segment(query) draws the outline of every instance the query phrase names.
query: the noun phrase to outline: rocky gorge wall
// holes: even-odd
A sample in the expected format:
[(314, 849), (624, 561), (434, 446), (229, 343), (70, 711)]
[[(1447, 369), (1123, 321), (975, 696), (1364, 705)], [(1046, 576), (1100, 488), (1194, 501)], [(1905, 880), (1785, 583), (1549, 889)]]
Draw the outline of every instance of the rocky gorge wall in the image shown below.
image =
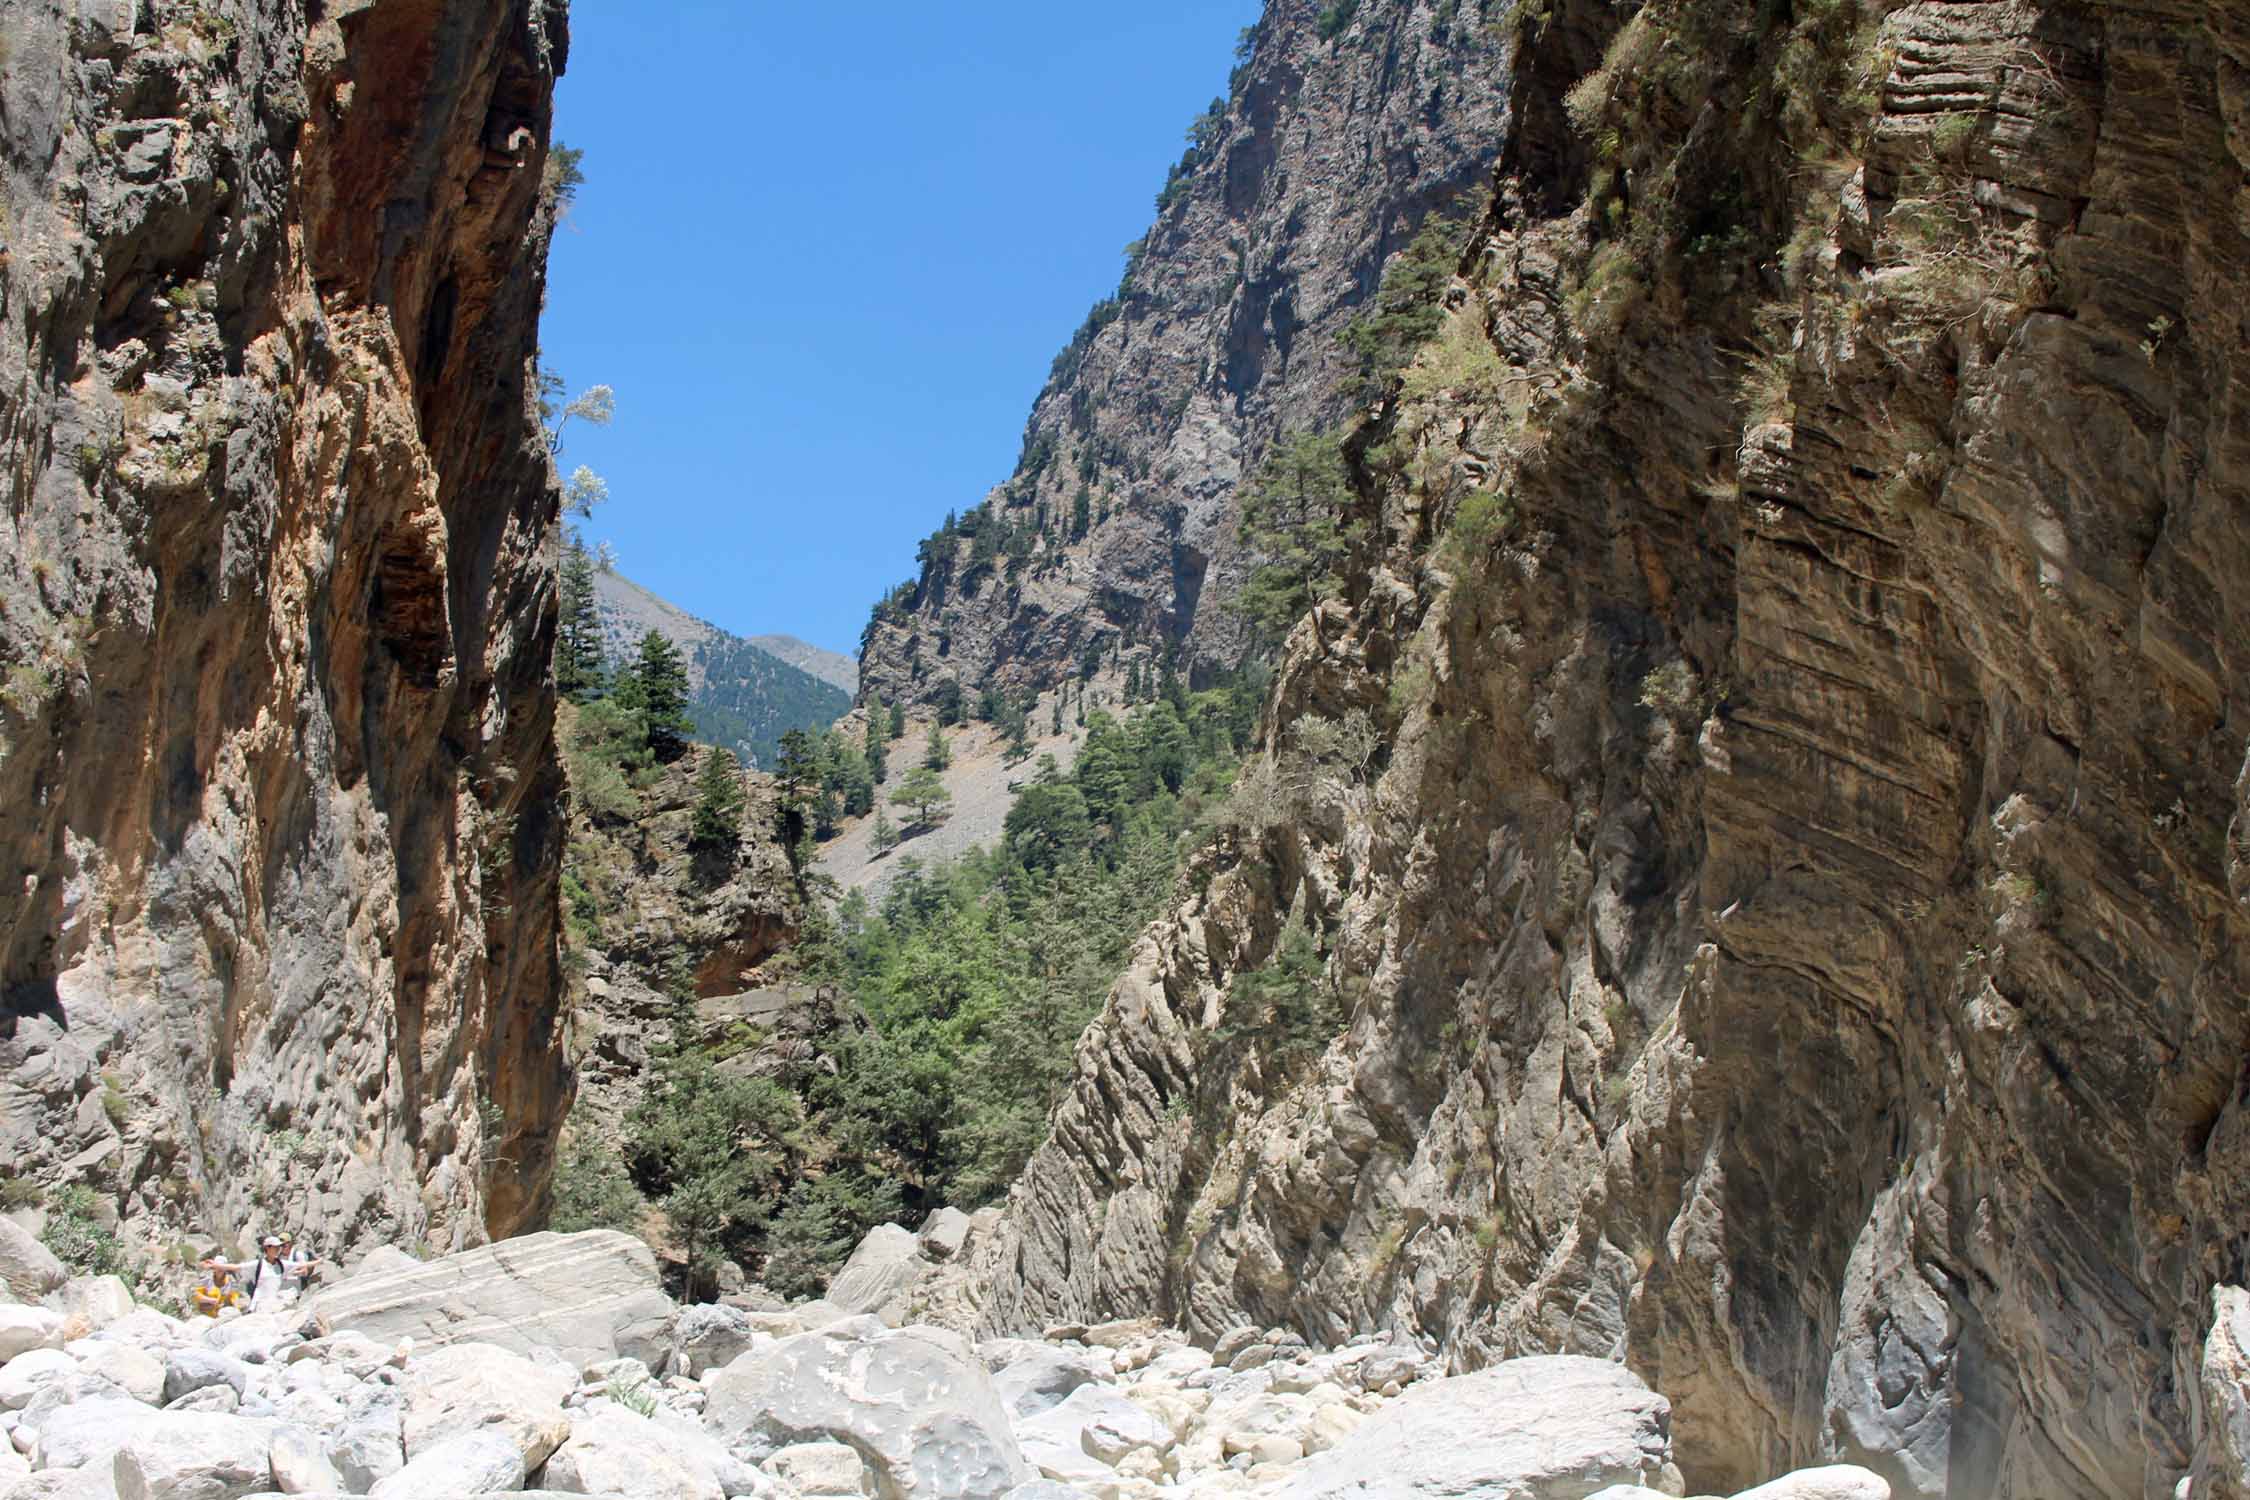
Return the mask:
[[(1905, 1496), (2160, 1496), (2204, 1462), (2226, 1426), (2199, 1381), (2214, 1286), (2245, 1277), (2250, 853), (2242, 577), (2250, 576), (2250, 341), (2239, 290), (2250, 259), (2250, 16), (2189, 0), (1560, 4), (1518, 10), (1508, 143), (1491, 212), (1460, 264), (1443, 330), (1348, 444), (1370, 542), (1344, 592), (1296, 627), (1236, 813), (1079, 1046), (1077, 1082), (979, 1262), (988, 1331), (1157, 1310), (1201, 1335), (1283, 1322), (1327, 1344), (1380, 1327), (1434, 1336), (1456, 1369), (1538, 1350), (1619, 1356), (1673, 1401), (1675, 1452), (1692, 1488), (1712, 1489), (1826, 1457), (1868, 1464)], [(1314, 935), (1323, 976), (1290, 1023), (1260, 1007), (1290, 925)]]
[(373, 1238), (452, 1246), (510, 1232), (541, 1213), (549, 1158), (571, 1087), (557, 1022), (556, 879), (562, 835), (550, 675), (557, 501), (529, 380), (553, 202), (544, 185), (552, 83), (565, 57), (564, 5), (493, 0), (23, 0), (0, 33), (0, 470), (8, 504), (0, 522), (0, 834), (10, 893), (0, 901), (0, 1152), (33, 1196), (82, 1182), (142, 1245), (290, 1223), (330, 1251)]
[[(1249, 567), (1236, 542), (1237, 487), (1282, 432), (1332, 425), (1351, 411), (1358, 364), (1337, 337), (1376, 287), (1382, 263), (1433, 209), (1451, 204), (1483, 179), (1504, 140), (1507, 45), (1497, 0), (1270, 0), (1217, 111), (1203, 120), (1114, 296), (1101, 302), (1061, 355), (1027, 422), (1019, 471), (984, 502), (992, 531), (1044, 532), (1018, 556), (982, 549), (966, 535), (938, 535), (924, 544), (920, 577), (878, 608), (861, 645), (861, 701), (921, 702), (941, 685), (1051, 688), (1097, 651), (1112, 663), (1184, 643), (1188, 659), (1233, 666), (1247, 643), (1232, 602)], [(1072, 529), (1081, 496), (1088, 517), (1082, 535)]]

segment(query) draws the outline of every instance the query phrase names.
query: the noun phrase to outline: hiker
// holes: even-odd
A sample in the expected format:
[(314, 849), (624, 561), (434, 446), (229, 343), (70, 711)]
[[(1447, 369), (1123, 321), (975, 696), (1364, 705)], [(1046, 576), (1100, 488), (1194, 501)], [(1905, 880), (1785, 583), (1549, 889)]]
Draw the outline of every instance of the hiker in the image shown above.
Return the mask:
[(278, 1311), (294, 1299), (293, 1293), (285, 1299), (284, 1293), (288, 1292), (289, 1270), (281, 1261), (282, 1240), (277, 1236), (269, 1234), (261, 1240), (259, 1258), (240, 1262), (231, 1262), (215, 1258), (203, 1262), (207, 1269), (227, 1272), (242, 1278), (250, 1313)]
[(237, 1306), (241, 1300), (239, 1291), (232, 1285), (232, 1272), (221, 1268), (214, 1260), (206, 1259), (203, 1264), (208, 1268), (205, 1280), (193, 1289), (190, 1302), (197, 1313), (215, 1318), (225, 1308)]
[(301, 1293), (310, 1290), (320, 1277), (320, 1259), (297, 1247), (293, 1232), (284, 1230), (280, 1237), (282, 1241), (282, 1261), (286, 1268), (293, 1293)]

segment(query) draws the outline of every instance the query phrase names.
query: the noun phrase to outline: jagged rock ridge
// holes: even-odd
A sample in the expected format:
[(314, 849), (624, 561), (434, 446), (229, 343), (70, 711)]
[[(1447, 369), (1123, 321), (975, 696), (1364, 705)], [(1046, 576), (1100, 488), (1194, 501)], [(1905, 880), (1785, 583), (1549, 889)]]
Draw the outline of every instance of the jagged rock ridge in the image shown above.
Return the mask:
[(0, 840), (12, 864), (0, 918), (0, 1148), (34, 1191), (88, 1183), (142, 1244), (284, 1219), (344, 1245), (369, 1235), (453, 1245), (509, 1232), (537, 1216), (569, 1085), (557, 1013), (556, 874), (563, 833), (550, 678), (557, 499), (527, 380), (552, 211), (543, 185), (552, 83), (564, 60), (564, 6), (454, 0), (302, 7), (269, 1), (29, 0), (10, 6), (0, 56), (0, 438), (9, 504), (0, 519)]
[[(2207, 1333), (2214, 1287), (2244, 1274), (2250, 823), (2242, 577), (2250, 576), (2250, 351), (2238, 291), (2250, 259), (2250, 18), (2237, 8), (2159, 3), (1865, 3), (1765, 11), (1691, 0), (1527, 6), (1499, 199), (1461, 266), (1446, 328), (1352, 447), (1373, 542), (1345, 591), (1292, 636), (1246, 806), (1080, 1045), (1078, 1080), (983, 1263), (992, 1329), (1165, 1309), (1199, 1332), (1284, 1321), (1322, 1339), (1393, 1326), (1437, 1337), (1456, 1368), (1536, 1349), (1619, 1355), (1672, 1400), (1676, 1453), (1692, 1487), (1710, 1488), (1830, 1455), (1868, 1464), (1902, 1496), (2070, 1497), (2240, 1494), (2238, 1332)], [(1229, 1010), (1292, 916), (1319, 936), (1336, 1024), (1308, 1059)], [(1302, 726), (1359, 713), (1379, 732), (1360, 760), (1317, 759)]]
[(1500, 5), (1483, 0), (1371, 0), (1341, 7), (1314, 0), (1270, 0), (1225, 99), (1204, 119), (1116, 293), (1098, 306), (1061, 356), (1028, 421), (1020, 469), (967, 520), (985, 534), (941, 534), (923, 545), (921, 575), (878, 606), (861, 645), (862, 695), (916, 702), (945, 682), (1050, 688), (1090, 656), (1148, 655), (1182, 642), (1188, 658), (1232, 666), (1246, 640), (1230, 604), (1246, 570), (1236, 544), (1236, 486), (1283, 431), (1325, 427), (1349, 416), (1356, 366), (1337, 336), (1377, 283), (1381, 265), (1433, 208), (1452, 203), (1481, 181), (1501, 147), (1510, 44)]

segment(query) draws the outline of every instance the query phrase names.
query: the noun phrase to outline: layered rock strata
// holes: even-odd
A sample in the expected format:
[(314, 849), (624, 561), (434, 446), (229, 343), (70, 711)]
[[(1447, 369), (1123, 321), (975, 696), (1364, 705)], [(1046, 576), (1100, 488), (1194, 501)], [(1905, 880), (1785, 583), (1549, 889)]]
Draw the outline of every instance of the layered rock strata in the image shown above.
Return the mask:
[(37, 1190), (84, 1182), (145, 1242), (275, 1221), (316, 1227), (328, 1247), (375, 1236), (458, 1245), (534, 1219), (569, 1087), (557, 1016), (556, 877), (562, 834), (550, 682), (556, 501), (529, 378), (552, 204), (543, 187), (553, 78), (563, 63), (564, 6), (467, 0), (301, 6), (270, 0), (24, 0), (0, 37), (0, 470), (8, 501), (0, 520), (0, 843), (11, 863), (0, 911), (0, 1153)]
[[(2245, 763), (2250, 347), (2238, 292), (2250, 262), (2250, 18), (2229, 7), (2159, 3), (1864, 3), (1767, 10), (1668, 0), (1637, 7), (1525, 6), (1500, 194), (1449, 295), (1446, 327), (1350, 445), (1371, 543), (1344, 593), (1296, 628), (1236, 817), (1080, 1045), (1079, 1079), (982, 1262), (991, 1331), (1160, 1309), (1207, 1338), (1236, 1323), (1287, 1324), (1328, 1343), (1369, 1328), (1428, 1335), (1458, 1370), (1538, 1349), (1620, 1356), (1671, 1399), (1675, 1453), (1692, 1487), (1722, 1489), (1827, 1458), (1866, 1464), (1903, 1496), (2171, 1496), (2182, 1477), (2240, 1469), (2233, 1343), (2204, 1359), (2213, 1284), (2241, 1278), (2249, 1176), (2250, 770)], [(1293, 922), (1316, 935), (1324, 978), (1289, 1025), (1244, 997)]]

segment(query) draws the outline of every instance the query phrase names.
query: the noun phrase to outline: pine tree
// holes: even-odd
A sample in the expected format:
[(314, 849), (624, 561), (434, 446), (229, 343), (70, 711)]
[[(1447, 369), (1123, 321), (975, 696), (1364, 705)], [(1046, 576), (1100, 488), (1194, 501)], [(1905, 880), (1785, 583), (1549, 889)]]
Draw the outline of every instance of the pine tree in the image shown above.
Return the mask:
[(950, 749), (939, 725), (932, 722), (926, 742), (922, 765), (932, 772), (941, 771), (950, 767)]
[(691, 844), (699, 850), (732, 853), (738, 848), (745, 800), (735, 756), (725, 748), (713, 748), (704, 754), (697, 778), (697, 799), (692, 812)]
[(923, 765), (908, 772), (889, 799), (892, 804), (911, 809), (915, 824), (932, 824), (942, 820), (952, 801), (951, 793), (944, 787), (935, 770)]
[(893, 702), (890, 707), (888, 736), (892, 741), (902, 738), (906, 730), (906, 717), (903, 702)]
[(874, 849), (878, 854), (886, 853), (898, 843), (897, 829), (890, 823), (882, 806), (878, 805), (874, 810), (874, 822), (871, 835)]
[(583, 703), (601, 695), (604, 686), (605, 668), (602, 633), (596, 598), (593, 559), (574, 534), (564, 548), (559, 583), (559, 616), (555, 655), (558, 691), (573, 701)]
[(879, 786), (887, 777), (888, 710), (878, 704), (868, 717), (865, 738), (864, 757), (871, 781)]
[(677, 648), (662, 633), (652, 628), (642, 638), (630, 673), (633, 705), (642, 719), (645, 745), (661, 762), (679, 758), (695, 729), (688, 713), (688, 679), (685, 664)]

